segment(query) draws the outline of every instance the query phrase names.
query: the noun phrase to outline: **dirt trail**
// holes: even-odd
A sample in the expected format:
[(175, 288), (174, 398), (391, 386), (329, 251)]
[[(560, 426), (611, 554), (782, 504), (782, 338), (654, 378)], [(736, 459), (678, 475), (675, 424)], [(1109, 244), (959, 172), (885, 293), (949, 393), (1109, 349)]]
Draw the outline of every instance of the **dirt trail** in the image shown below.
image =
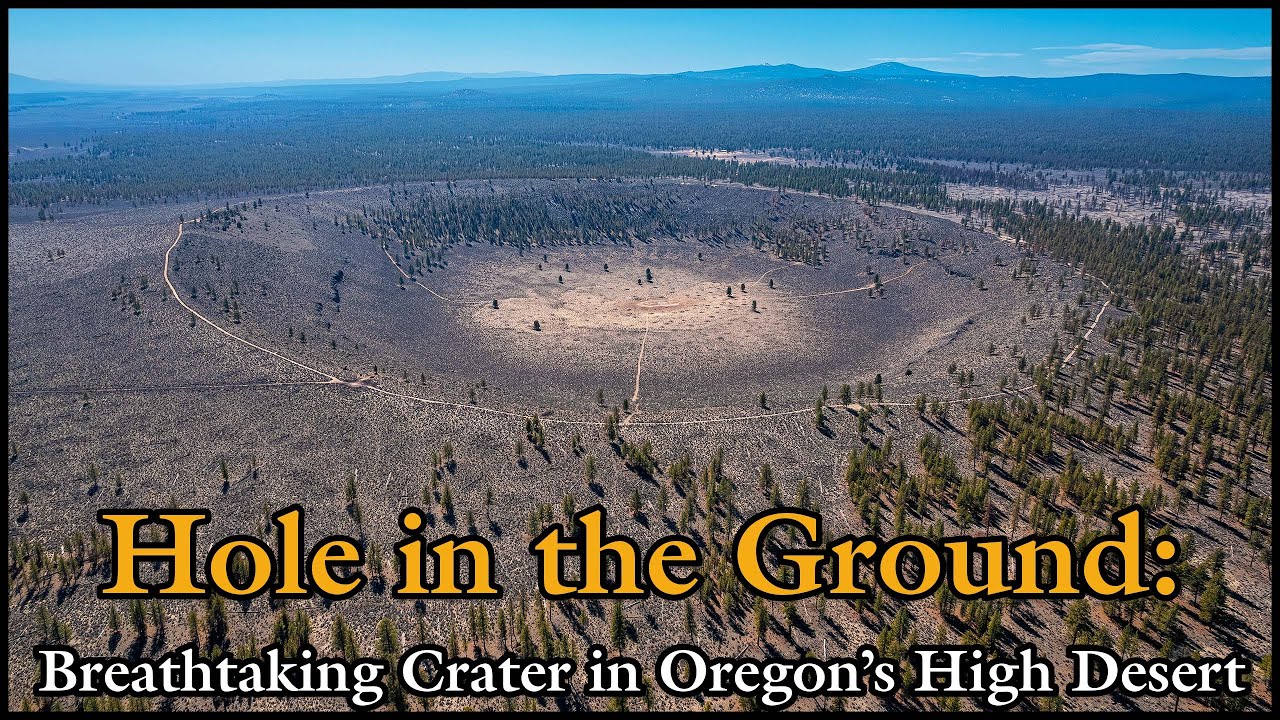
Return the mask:
[[(523, 420), (530, 416), (499, 409), (461, 403), (430, 399), (384, 389), (361, 380), (343, 380), (327, 372), (292, 359), (235, 334), (215, 323), (184, 301), (170, 278), (170, 257), (181, 240), (184, 223), (180, 223), (176, 237), (165, 253), (163, 277), (166, 284), (180, 305), (201, 321), (223, 335), (251, 348), (265, 353), (304, 370), (323, 377), (325, 381), (311, 384), (335, 384), (353, 388), (369, 390), (384, 396), (432, 405), (492, 414)], [(583, 425), (597, 425), (602, 424), (594, 421), (579, 421), (547, 418), (544, 423)], [(186, 221), (193, 224), (199, 220)]]
[(10, 390), (8, 395), (74, 394), (89, 393), (137, 393), (160, 392), (176, 392), (194, 390), (208, 390), (271, 387), (281, 387), (334, 384), (328, 380), (316, 380), (314, 381), (270, 381), (235, 383), (147, 386), (133, 386), (78, 388), (37, 388), (22, 390)]
[[(787, 301), (809, 299), (820, 297), (832, 296), (870, 290), (875, 287), (875, 283), (871, 283), (860, 287), (843, 290), (799, 295), (780, 295), (770, 299), (777, 301)], [(923, 261), (909, 267), (906, 271), (901, 274), (879, 282), (882, 287), (890, 283), (901, 279), (907, 276), (917, 268), (929, 261), (924, 259)]]
[(633, 409), (637, 406), (640, 396), (640, 390), (641, 372), (649, 329), (649, 321), (646, 316), (646, 324), (644, 330), (636, 367), (634, 390), (630, 403)]
[(641, 374), (646, 345), (650, 327), (650, 320), (648, 315), (646, 315), (644, 332), (643, 333), (638, 357), (636, 367), (634, 390), (629, 402), (630, 411), (626, 418), (622, 421), (621, 426), (627, 426), (633, 424), (634, 418), (638, 411), (640, 395)]
[(196, 220), (179, 223), (177, 235), (165, 253), (164, 258), (163, 279), (169, 290), (180, 305), (198, 319), (220, 333), (231, 339), (277, 358), (306, 371), (319, 375), (334, 383), (342, 382), (335, 376), (312, 367), (308, 366), (232, 333), (210, 320), (198, 311), (186, 303), (174, 285), (170, 277), (171, 257), (172, 253), (177, 247), (181, 240), (185, 224), (199, 222)]
[(762, 283), (770, 275), (775, 272), (786, 269), (789, 267), (784, 265), (768, 270), (750, 284), (754, 287)]
[(491, 300), (448, 298), (442, 295), (408, 275), (384, 246), (383, 250), (395, 269), (405, 278), (415, 285), (425, 290), (442, 302), (446, 303), (465, 304), (469, 305), (484, 304), (491, 302)]

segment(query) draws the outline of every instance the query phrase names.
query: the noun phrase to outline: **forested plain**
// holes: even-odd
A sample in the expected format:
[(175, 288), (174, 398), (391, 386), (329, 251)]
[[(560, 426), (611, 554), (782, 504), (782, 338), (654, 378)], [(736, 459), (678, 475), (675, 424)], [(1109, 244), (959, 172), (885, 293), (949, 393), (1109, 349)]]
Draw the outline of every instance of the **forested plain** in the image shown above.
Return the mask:
[[(1130, 107), (1074, 103), (1049, 95), (1036, 102), (999, 103), (983, 91), (960, 87), (942, 103), (909, 86), (901, 97), (886, 97), (878, 84), (844, 96), (819, 84), (800, 92), (766, 74), (749, 87), (704, 80), (694, 86), (645, 82), (443, 89), (431, 83), (338, 92), (333, 88), (258, 93), (244, 97), (155, 98), (156, 107), (96, 120), (101, 129), (64, 144), (71, 151), (62, 157), (10, 154), (10, 205), (121, 200), (147, 202), (393, 182), (509, 176), (547, 177), (680, 175), (742, 180), (843, 195), (847, 181), (876, 185), (874, 192), (903, 199), (926, 199), (946, 174), (920, 165), (907, 175), (885, 175), (884, 165), (930, 159), (1052, 168), (1087, 168), (1220, 173), (1255, 185), (1268, 181), (1271, 166), (1269, 104), (1224, 108), (1216, 104), (1162, 106), (1144, 95)], [(642, 148), (729, 148), (780, 149), (821, 160), (827, 169), (736, 168), (727, 163), (652, 156)], [(40, 94), (10, 96), (11, 117), (31, 125), (66, 112), (88, 113), (82, 100)], [(125, 100), (110, 96), (94, 102), (114, 107)], [(1242, 97), (1264, 92), (1254, 83)]]

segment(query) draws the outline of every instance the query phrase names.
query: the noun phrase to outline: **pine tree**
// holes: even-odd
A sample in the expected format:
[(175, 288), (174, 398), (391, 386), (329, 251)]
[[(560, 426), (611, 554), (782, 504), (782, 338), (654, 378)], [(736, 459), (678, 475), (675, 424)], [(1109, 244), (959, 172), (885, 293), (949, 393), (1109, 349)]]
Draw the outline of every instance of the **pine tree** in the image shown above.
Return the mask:
[(625, 647), (627, 639), (627, 623), (623, 611), (621, 601), (614, 601), (612, 606), (609, 630), (610, 638), (612, 644), (615, 649), (622, 651)]

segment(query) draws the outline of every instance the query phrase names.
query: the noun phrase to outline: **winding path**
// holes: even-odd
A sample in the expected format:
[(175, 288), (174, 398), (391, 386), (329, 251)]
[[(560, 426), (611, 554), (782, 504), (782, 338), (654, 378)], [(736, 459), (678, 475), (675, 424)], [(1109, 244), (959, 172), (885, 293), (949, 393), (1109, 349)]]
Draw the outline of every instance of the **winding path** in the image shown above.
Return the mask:
[(646, 315), (646, 322), (637, 361), (635, 377), (634, 391), (630, 401), (633, 408), (638, 404), (640, 396), (640, 390), (641, 372), (649, 329), (649, 319)]
[(384, 242), (383, 247), (384, 252), (395, 268), (403, 278), (407, 279), (412, 283), (430, 293), (440, 301), (445, 303), (449, 303), (473, 305), (487, 304), (492, 300), (475, 300), (452, 298), (445, 297), (406, 273), (397, 261), (392, 257)]
[[(875, 282), (867, 285), (850, 289), (809, 294), (793, 295), (781, 295), (771, 298), (775, 301), (787, 301), (800, 300), (839, 295), (870, 290), (875, 288)], [(901, 279), (907, 276), (917, 268), (935, 258), (930, 258), (909, 267), (906, 271), (901, 274), (880, 282), (881, 287), (890, 283)]]
[[(305, 371), (321, 376), (325, 380), (308, 383), (321, 385), (330, 384), (373, 391), (381, 395), (437, 406), (498, 415), (522, 420), (530, 416), (494, 408), (425, 398), (389, 390), (368, 383), (363, 380), (344, 380), (320, 369), (289, 358), (279, 353), (226, 330), (186, 303), (178, 292), (170, 277), (170, 257), (181, 241), (184, 224), (197, 223), (197, 219), (180, 223), (177, 235), (165, 253), (163, 277), (166, 284), (180, 305), (198, 319), (225, 336), (251, 348), (265, 353)], [(543, 421), (564, 424), (597, 425), (602, 424), (594, 421), (579, 421), (560, 419), (547, 419)], [(430, 289), (417, 283), (425, 289)]]

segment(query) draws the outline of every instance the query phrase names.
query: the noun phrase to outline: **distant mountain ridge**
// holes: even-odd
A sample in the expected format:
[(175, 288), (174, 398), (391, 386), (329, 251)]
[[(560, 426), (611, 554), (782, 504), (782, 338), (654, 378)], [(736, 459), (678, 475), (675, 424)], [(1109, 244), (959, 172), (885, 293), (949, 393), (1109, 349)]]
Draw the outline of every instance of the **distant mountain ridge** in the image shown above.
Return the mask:
[(272, 81), (265, 81), (175, 85), (169, 86), (125, 85), (109, 85), (78, 83), (45, 80), (13, 73), (8, 74), (9, 94), (36, 92), (67, 92), (152, 91), (159, 92), (177, 90), (206, 89), (218, 89), (240, 87), (288, 87), (314, 85), (355, 84), (384, 84), (410, 82), (439, 82), (466, 79), (497, 79), (542, 77), (539, 73), (520, 71), (511, 71), (484, 73), (472, 73), (441, 71), (427, 71), (410, 74), (351, 78), (321, 79), (287, 79)]
[(543, 77), (538, 73), (519, 71), (510, 71), (487, 73), (471, 73), (440, 71), (426, 71), (402, 75), (387, 75), (363, 78), (283, 80), (249, 83), (227, 83), (222, 85), (227, 87), (240, 86), (293, 86), (343, 84), (385, 84), (407, 82), (437, 82), (467, 79), (497, 79)]
[(488, 97), (560, 99), (583, 103), (618, 102), (791, 105), (882, 105), (963, 108), (1016, 107), (1072, 107), (1270, 112), (1270, 77), (1236, 77), (1183, 74), (1134, 75), (1104, 74), (1047, 78), (974, 75), (938, 72), (895, 62), (885, 62), (863, 68), (841, 71), (788, 64), (765, 64), (666, 74), (591, 74), (541, 75), (516, 71), (499, 73), (464, 73), (433, 71), (395, 76), (325, 80), (293, 80), (213, 86), (112, 88), (46, 81), (10, 73), (9, 95), (33, 93), (121, 92), (160, 95), (252, 97), (268, 88), (279, 97), (409, 96), (480, 99)]
[[(956, 73), (947, 73), (929, 70), (897, 62), (883, 62), (878, 64), (851, 71), (847, 74), (867, 76), (918, 76), (961, 75)], [(971, 75), (964, 75), (968, 77), (978, 77)]]
[(30, 93), (92, 91), (96, 86), (38, 79), (13, 73), (8, 73), (8, 92), (11, 94)]

